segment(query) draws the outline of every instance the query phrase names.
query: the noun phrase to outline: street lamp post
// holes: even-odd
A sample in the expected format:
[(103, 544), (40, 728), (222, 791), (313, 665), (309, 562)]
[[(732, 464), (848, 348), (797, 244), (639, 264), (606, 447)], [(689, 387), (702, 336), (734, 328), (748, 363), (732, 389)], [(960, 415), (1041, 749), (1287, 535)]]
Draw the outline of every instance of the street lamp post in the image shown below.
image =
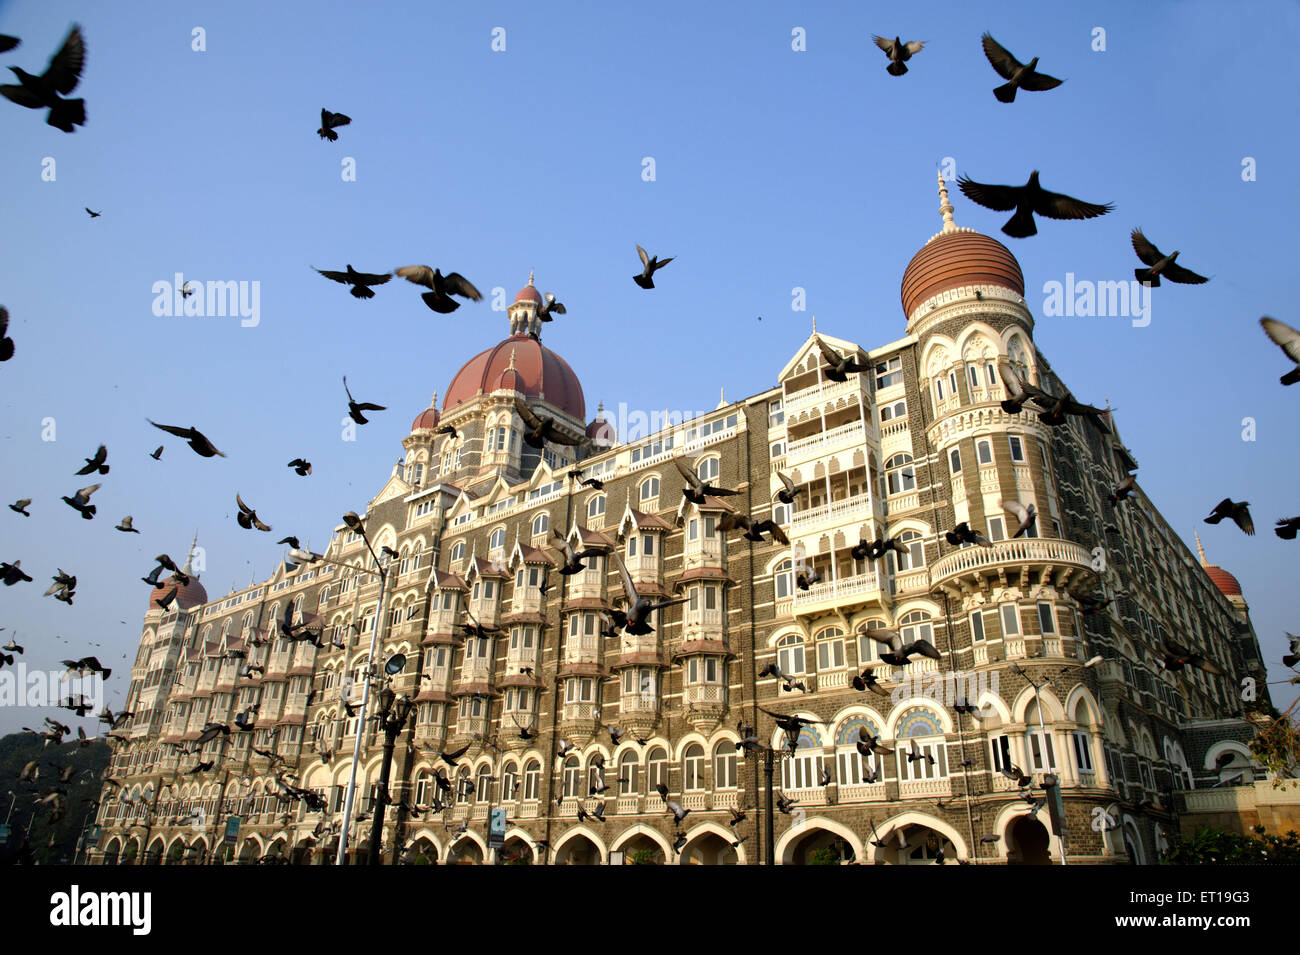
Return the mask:
[(766, 780), (765, 811), (765, 860), (767, 866), (775, 866), (774, 827), (774, 806), (773, 797), (775, 750), (770, 746), (765, 746), (764, 751), (764, 769)]
[[(373, 550), (361, 519), (353, 512), (348, 512), (343, 519), (346, 526), (361, 537), (376, 564), (377, 570), (373, 571), (362, 568), (363, 572), (378, 575), (380, 582), (376, 619), (367, 659), (366, 676), (354, 745), (353, 756), (343, 810), (343, 816), (336, 865), (344, 865), (348, 845), (356, 784), (357, 767), (361, 757), (362, 740), (365, 730), (376, 649), (385, 619), (384, 602), (387, 572), (387, 566)], [(323, 562), (346, 566), (350, 566), (304, 550), (294, 550), (289, 553), (292, 559), (308, 563)]]
[(381, 774), (373, 817), (368, 853), (368, 865), (380, 865), (380, 851), (385, 810), (389, 802), (388, 787), (396, 740), (408, 722), (412, 709), (411, 701), (406, 695), (396, 699), (391, 687), (386, 686), (380, 693), (380, 723), (385, 735)]

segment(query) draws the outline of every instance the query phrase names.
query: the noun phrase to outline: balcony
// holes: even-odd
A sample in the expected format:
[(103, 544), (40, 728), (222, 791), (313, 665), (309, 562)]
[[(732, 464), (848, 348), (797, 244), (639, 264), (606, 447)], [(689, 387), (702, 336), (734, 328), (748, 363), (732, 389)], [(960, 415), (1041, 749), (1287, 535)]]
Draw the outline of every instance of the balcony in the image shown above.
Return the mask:
[(722, 610), (718, 608), (711, 609), (699, 608), (691, 611), (688, 604), (683, 613), (683, 638), (688, 640), (700, 636), (711, 636), (720, 638), (722, 627)]
[(783, 397), (783, 409), (788, 420), (803, 409), (838, 398), (849, 393), (861, 395), (862, 391), (859, 377), (851, 377), (847, 382), (833, 382), (828, 380)]
[(510, 605), (510, 614), (541, 614), (543, 605), (543, 596), (537, 586), (530, 585), (525, 582), (522, 587), (516, 586)]
[(605, 558), (585, 558), (586, 569), (569, 577), (568, 600), (603, 599), (603, 591), (605, 575)]
[(600, 720), (600, 705), (593, 702), (579, 702), (577, 703), (565, 703), (562, 708), (562, 720), (566, 722), (593, 721)]
[(639, 554), (633, 557), (625, 558), (625, 565), (634, 582), (659, 583), (661, 574), (658, 554)]
[(1075, 574), (1091, 571), (1091, 556), (1087, 549), (1070, 541), (1037, 538), (1001, 541), (988, 548), (974, 546), (964, 548), (944, 556), (931, 569), (932, 586), (939, 587), (961, 577), (981, 578), (987, 574), (997, 574), (1000, 568), (1007, 567), (1039, 571), (1044, 574), (1059, 574), (1054, 585), (1061, 587)]
[(711, 536), (698, 535), (695, 540), (690, 539), (688, 534), (684, 544), (683, 554), (684, 560), (684, 570), (702, 566), (725, 566), (725, 549), (722, 537), (718, 535)]
[(901, 798), (912, 797), (929, 797), (950, 795), (952, 791), (951, 778), (945, 777), (937, 779), (926, 779), (902, 781), (899, 785), (899, 793)]
[(884, 597), (879, 576), (874, 572), (812, 585), (807, 591), (796, 590), (792, 602), (792, 612), (798, 614), (813, 614), (843, 603), (868, 603), (881, 601)]
[(565, 638), (565, 645), (564, 660), (565, 664), (591, 663), (597, 663), (601, 661), (602, 651), (602, 635), (598, 634), (581, 634), (577, 636), (570, 635)]
[(869, 519), (872, 515), (872, 498), (870, 494), (861, 494), (802, 511), (796, 511), (792, 518), (790, 533), (794, 535), (811, 534), (825, 527), (860, 523)]
[(725, 706), (727, 701), (726, 687), (719, 684), (687, 684), (682, 690), (682, 700), (685, 705), (702, 705)]
[(867, 430), (861, 420), (816, 435), (789, 442), (785, 452), (785, 460), (793, 466), (813, 458), (828, 454), (847, 446), (866, 444)]
[(633, 693), (624, 693), (621, 698), (621, 710), (623, 714), (629, 715), (638, 714), (652, 714), (658, 711), (659, 699), (657, 693), (645, 693), (635, 692)]

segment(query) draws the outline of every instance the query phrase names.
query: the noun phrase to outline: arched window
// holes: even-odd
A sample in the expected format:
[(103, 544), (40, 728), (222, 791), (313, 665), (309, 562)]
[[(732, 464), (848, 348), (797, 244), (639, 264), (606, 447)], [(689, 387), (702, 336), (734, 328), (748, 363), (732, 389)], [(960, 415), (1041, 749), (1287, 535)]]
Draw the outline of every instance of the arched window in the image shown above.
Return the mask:
[(842, 786), (870, 784), (884, 784), (883, 757), (879, 754), (873, 754), (869, 760), (858, 751), (857, 746), (863, 729), (872, 736), (879, 737), (880, 733), (875, 724), (865, 716), (851, 716), (841, 723), (836, 732), (837, 781)]
[(592, 497), (587, 503), (586, 511), (588, 520), (590, 521), (603, 516), (606, 512), (606, 496), (602, 494)]
[(790, 634), (778, 641), (777, 663), (779, 668), (786, 674), (792, 676), (803, 675), (806, 671), (805, 653), (804, 642), (798, 634)]
[(463, 804), (472, 802), (474, 797), (475, 788), (471, 780), (471, 772), (468, 766), (462, 765), (458, 773), (457, 784), (457, 792), (458, 802)]
[(453, 562), (459, 561), (464, 558), (466, 546), (464, 541), (457, 541), (450, 550), (450, 560)]
[(636, 795), (639, 791), (639, 762), (637, 753), (632, 748), (624, 751), (620, 758), (618, 766), (619, 772), (619, 796)]
[(518, 766), (514, 761), (509, 761), (503, 766), (501, 781), (501, 801), (506, 802), (515, 800), (518, 796), (519, 779), (518, 772)]
[(683, 786), (686, 791), (699, 791), (705, 789), (705, 757), (703, 747), (698, 743), (692, 743), (686, 748), (683, 758)]
[(879, 662), (883, 645), (869, 636), (868, 631), (884, 628), (886, 623), (882, 620), (877, 619), (869, 621), (864, 625), (858, 627), (858, 666), (862, 667)]
[(654, 791), (658, 785), (668, 785), (668, 764), (666, 751), (661, 747), (655, 747), (650, 753), (647, 759), (647, 779), (648, 791)]
[(581, 791), (581, 768), (577, 756), (570, 755), (565, 760), (563, 766), (563, 798), (582, 799), (586, 794)]
[(818, 672), (843, 669), (846, 664), (844, 646), (843, 633), (841, 629), (832, 627), (819, 632), (816, 636), (817, 668)]
[(900, 621), (900, 635), (904, 644), (911, 643), (922, 639), (933, 645), (934, 641), (932, 624), (930, 615), (924, 611), (917, 610), (909, 613), (902, 617)]
[(907, 413), (906, 408), (906, 399), (901, 399), (896, 402), (880, 406), (880, 416), (882, 423), (894, 419), (905, 417)]
[(737, 767), (737, 754), (734, 743), (729, 740), (723, 740), (716, 745), (713, 752), (713, 789), (734, 789), (738, 786)]
[(824, 760), (820, 741), (809, 728), (804, 728), (799, 735), (794, 755), (781, 759), (782, 779), (782, 789), (787, 792), (791, 790), (816, 788), (820, 786), (820, 778)]
[(907, 555), (901, 555), (892, 550), (888, 552), (888, 561), (891, 573), (901, 573), (925, 568), (925, 560), (923, 538), (919, 532), (912, 530), (906, 530), (897, 536), (897, 540), (908, 548)]
[(715, 456), (703, 459), (698, 463), (697, 472), (701, 480), (706, 482), (716, 479), (720, 472), (720, 459)]
[(789, 559), (778, 564), (774, 571), (775, 600), (789, 599), (793, 592), (793, 580), (792, 563)]
[(903, 714), (898, 724), (896, 752), (900, 782), (915, 781), (942, 778), (948, 775), (947, 750), (941, 723), (934, 714), (917, 706)]
[(489, 545), (489, 550), (498, 550), (504, 548), (505, 542), (505, 532), (504, 528), (498, 528), (490, 534)]
[(544, 512), (535, 516), (532, 522), (531, 529), (531, 533), (534, 538), (546, 535), (549, 529), (549, 514)]
[(886, 471), (886, 486), (887, 494), (895, 494), (914, 489), (916, 485), (915, 472), (912, 455), (904, 453), (899, 453), (889, 458), (885, 463)]
[(478, 771), (477, 786), (477, 799), (481, 802), (487, 802), (490, 796), (491, 773), (489, 765), (482, 765)]
[(659, 495), (660, 491), (660, 479), (656, 476), (651, 476), (642, 482), (640, 486), (639, 495), (640, 501), (644, 502), (656, 499)]
[(524, 799), (528, 801), (535, 801), (539, 800), (541, 765), (537, 759), (531, 759), (526, 765), (524, 773)]

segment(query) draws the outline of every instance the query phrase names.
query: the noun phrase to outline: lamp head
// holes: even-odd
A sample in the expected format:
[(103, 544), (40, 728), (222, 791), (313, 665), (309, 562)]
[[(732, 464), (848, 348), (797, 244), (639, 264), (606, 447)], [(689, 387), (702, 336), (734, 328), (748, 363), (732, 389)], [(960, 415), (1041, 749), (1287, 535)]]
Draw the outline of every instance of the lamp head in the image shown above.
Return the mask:
[(394, 676), (401, 672), (405, 668), (406, 662), (406, 656), (401, 653), (395, 653), (387, 659), (384, 665), (384, 672), (389, 676)]
[(360, 517), (353, 511), (349, 511), (344, 515), (342, 519), (345, 525), (354, 532), (364, 536), (364, 526)]

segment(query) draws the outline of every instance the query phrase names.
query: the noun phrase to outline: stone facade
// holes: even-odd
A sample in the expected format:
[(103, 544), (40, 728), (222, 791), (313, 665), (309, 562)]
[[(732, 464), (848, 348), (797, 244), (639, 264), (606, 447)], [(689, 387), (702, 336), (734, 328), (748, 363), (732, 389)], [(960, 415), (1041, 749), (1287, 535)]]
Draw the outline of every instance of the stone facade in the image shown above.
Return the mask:
[[(552, 405), (536, 368), (559, 368), (541, 348), (532, 280), (510, 309), (509, 367), (453, 406), (421, 413), (400, 461), (365, 511), (373, 551), (394, 550), (383, 589), (364, 541), (340, 525), (323, 553), (330, 563), (280, 567), (267, 581), (221, 599), (147, 611), (127, 707), (133, 714), (104, 795), (97, 860), (333, 860), (374, 628), (382, 630), (376, 665), (400, 652), (408, 662), (390, 686), (414, 700), (414, 717), (395, 747), (384, 861), (606, 862), (618, 851), (628, 860), (755, 864), (766, 856), (764, 758), (736, 750), (745, 723), (776, 750), (776, 787), (795, 804), (773, 818), (777, 862), (1048, 862), (1150, 862), (1179, 823), (1180, 794), (1220, 783), (1219, 755), (1250, 790), (1249, 723), (1238, 688), (1252, 676), (1266, 701), (1262, 663), (1244, 604), (1226, 598), (1139, 488), (1129, 503), (1111, 504), (1108, 491), (1136, 464), (1108, 415), (1049, 428), (1032, 410), (1006, 414), (1000, 362), (1056, 395), (1065, 389), (1033, 342), (1033, 322), (1002, 249), (999, 285), (951, 281), (911, 310), (906, 338), (873, 349), (821, 333), (820, 341), (871, 366), (841, 384), (827, 379), (815, 332), (798, 347), (769, 390), (623, 444), (529, 447), (514, 402), (521, 398), (568, 435), (608, 434), (609, 427), (579, 419), (581, 395)], [(601, 614), (624, 605), (616, 552), (642, 596), (685, 600), (651, 615), (652, 633), (604, 635)], [(890, 667), (866, 633), (877, 625), (932, 642), (942, 656)], [(371, 813), (383, 744), (372, 723), (363, 729), (357, 811)], [(1171, 637), (1210, 656), (1227, 675), (1161, 671), (1162, 642)], [(778, 520), (791, 546), (716, 531), (728, 511)], [(685, 456), (731, 495), (688, 504), (675, 457)], [(279, 637), (275, 624), (290, 603), (324, 629), (320, 647)], [(327, 802), (323, 813), (276, 795), (275, 771), (287, 770)], [(561, 575), (554, 534), (601, 552), (581, 574)], [(1066, 837), (1049, 834), (1041, 784), (1049, 772), (1060, 782)], [(875, 782), (853, 745), (863, 727), (898, 750), (874, 760)], [(794, 750), (761, 708), (813, 718)], [(909, 554), (856, 560), (853, 546), (876, 537), (897, 537)], [(1036, 535), (1017, 539), (1005, 499), (1038, 507)], [(989, 535), (992, 548), (950, 546), (943, 533), (963, 521)], [(427, 813), (439, 771), (462, 793), (440, 814)], [(509, 818), (504, 848), (487, 849), (487, 819), (500, 806)], [(181, 755), (211, 720), (232, 726), (196, 754)], [(802, 489), (793, 509), (773, 502), (783, 472)], [(678, 827), (654, 788), (661, 782), (689, 813)], [(1116, 599), (1100, 612), (1084, 614), (1077, 596), (1100, 591)], [(851, 679), (873, 667), (882, 692), (856, 692)], [(805, 687), (791, 691), (760, 670), (772, 662)], [(961, 269), (961, 260), (929, 253), (923, 267)], [(234, 715), (259, 706), (251, 733), (233, 727)], [(363, 852), (370, 821), (354, 824), (349, 845)], [(1014, 767), (1035, 780), (1029, 799), (1008, 775)], [(241, 819), (234, 846), (221, 846), (228, 817)], [(465, 635), (465, 609), (492, 634)], [(801, 590), (796, 568), (814, 568), (820, 580)], [(438, 753), (469, 747), (452, 770)], [(603, 804), (605, 820), (577, 820)], [(938, 281), (913, 273), (913, 289)]]

